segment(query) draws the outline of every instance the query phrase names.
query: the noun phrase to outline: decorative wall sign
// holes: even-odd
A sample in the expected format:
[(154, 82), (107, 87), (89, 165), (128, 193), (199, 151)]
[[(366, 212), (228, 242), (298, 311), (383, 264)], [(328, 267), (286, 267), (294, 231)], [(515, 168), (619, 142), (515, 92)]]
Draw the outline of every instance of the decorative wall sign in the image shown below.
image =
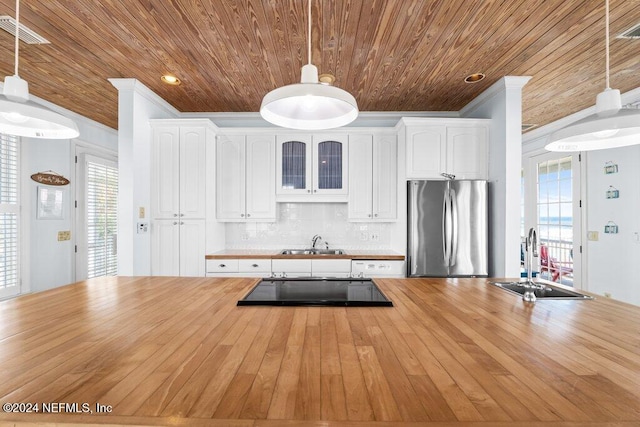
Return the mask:
[(618, 227), (613, 221), (609, 221), (605, 226), (604, 228), (604, 232), (607, 234), (617, 234), (618, 232)]
[(609, 161), (605, 163), (604, 170), (605, 174), (610, 174), (617, 173), (618, 171), (618, 165), (612, 162), (613, 161)]
[(612, 199), (619, 198), (619, 190), (612, 186), (609, 186), (609, 188), (606, 193), (606, 198), (608, 199)]
[(39, 172), (35, 174), (31, 175), (31, 179), (41, 184), (56, 186), (62, 186), (67, 185), (71, 182), (63, 176), (52, 171), (46, 171), (44, 172)]

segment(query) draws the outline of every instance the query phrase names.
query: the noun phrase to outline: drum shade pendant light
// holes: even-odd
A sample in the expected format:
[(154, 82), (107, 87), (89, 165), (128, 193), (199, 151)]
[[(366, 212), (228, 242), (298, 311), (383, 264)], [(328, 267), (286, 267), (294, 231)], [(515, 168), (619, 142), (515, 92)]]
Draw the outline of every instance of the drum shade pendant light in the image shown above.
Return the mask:
[(605, 0), (605, 5), (606, 25), (605, 23), (606, 39), (606, 89), (596, 96), (596, 113), (550, 134), (550, 143), (544, 147), (550, 151), (570, 152), (577, 151), (585, 151), (619, 147), (631, 145), (640, 144), (640, 109), (622, 108), (621, 96), (619, 89), (611, 89), (609, 82), (610, 77), (609, 40), (609, 0)]
[(15, 75), (5, 77), (4, 82), (3, 93), (0, 97), (0, 133), (34, 138), (57, 139), (69, 139), (79, 136), (79, 132), (75, 123), (69, 119), (29, 100), (28, 82), (18, 77), (19, 51), (19, 7), (20, 1), (16, 0), (15, 60)]
[(347, 125), (357, 118), (358, 114), (357, 102), (351, 94), (337, 87), (320, 83), (318, 79), (318, 70), (311, 62), (311, 0), (308, 0), (308, 63), (302, 67), (301, 76), (301, 83), (284, 86), (273, 90), (264, 96), (260, 110), (261, 116), (270, 123), (287, 128), (309, 130), (329, 129)]

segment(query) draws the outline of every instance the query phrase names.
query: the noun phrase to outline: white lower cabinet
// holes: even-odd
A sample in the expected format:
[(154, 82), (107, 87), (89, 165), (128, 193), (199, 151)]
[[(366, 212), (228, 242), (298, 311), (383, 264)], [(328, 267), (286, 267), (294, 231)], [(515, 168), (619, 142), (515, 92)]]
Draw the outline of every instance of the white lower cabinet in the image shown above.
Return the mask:
[(271, 277), (271, 259), (260, 259), (210, 259), (206, 261), (206, 277)]
[(312, 259), (272, 259), (272, 269), (273, 277), (312, 277)]
[(155, 220), (152, 224), (151, 241), (151, 257), (152, 261), (151, 272), (153, 276), (191, 276), (200, 277), (205, 274), (205, 263), (203, 254), (205, 253), (205, 220), (196, 220), (183, 219), (179, 220)]
[(351, 259), (311, 259), (311, 271), (313, 277), (329, 277), (346, 278), (351, 276)]
[(404, 277), (404, 261), (396, 260), (352, 260), (351, 265), (351, 273), (353, 277), (359, 277), (372, 278), (395, 277), (397, 278)]

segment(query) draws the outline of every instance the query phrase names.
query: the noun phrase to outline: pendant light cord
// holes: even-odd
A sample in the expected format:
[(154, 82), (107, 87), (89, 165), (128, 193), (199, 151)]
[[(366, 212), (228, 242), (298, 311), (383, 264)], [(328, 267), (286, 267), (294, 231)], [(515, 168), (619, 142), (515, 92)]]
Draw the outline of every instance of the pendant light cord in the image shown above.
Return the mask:
[(19, 9), (20, 1), (16, 0), (16, 19), (15, 42), (15, 57), (14, 61), (15, 63), (14, 76), (18, 76), (19, 54)]
[(606, 38), (605, 36), (606, 44), (605, 48), (606, 54), (606, 89), (610, 89), (610, 60), (609, 55), (610, 57), (609, 50), (609, 0), (605, 0), (605, 10), (606, 20), (605, 24)]
[(312, 64), (311, 55), (311, 30), (312, 26), (311, 21), (311, 0), (308, 0), (308, 64)]

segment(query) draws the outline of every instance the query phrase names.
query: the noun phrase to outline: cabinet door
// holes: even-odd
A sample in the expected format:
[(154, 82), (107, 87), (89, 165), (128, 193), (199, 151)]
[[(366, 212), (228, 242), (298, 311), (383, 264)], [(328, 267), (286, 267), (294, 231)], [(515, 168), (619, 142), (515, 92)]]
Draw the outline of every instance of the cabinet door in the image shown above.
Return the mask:
[(450, 126), (447, 130), (447, 173), (455, 175), (457, 179), (486, 179), (488, 174), (487, 155), (487, 146), (488, 128), (485, 126), (463, 127)]
[(310, 194), (312, 187), (312, 146), (310, 136), (307, 135), (277, 136), (277, 147), (276, 188), (277, 194)]
[(272, 220), (275, 221), (276, 217), (275, 186), (275, 159), (276, 153), (274, 136), (265, 135), (263, 136), (249, 135), (246, 139), (246, 215), (248, 219)]
[(427, 179), (431, 178), (442, 179), (441, 173), (445, 172), (446, 152), (446, 126), (421, 126), (415, 127), (407, 128), (406, 154), (407, 166), (407, 178)]
[(194, 218), (205, 219), (206, 206), (205, 202), (206, 198), (206, 170), (206, 128), (194, 126), (190, 127), (185, 126), (180, 128), (180, 153), (179, 157), (180, 179), (180, 207), (179, 216), (185, 218)]
[(152, 218), (161, 218), (168, 219), (177, 218), (179, 214), (179, 193), (180, 189), (179, 184), (179, 144), (180, 134), (179, 127), (175, 126), (167, 127), (155, 128), (153, 132), (151, 151), (151, 212)]
[(374, 177), (373, 168), (373, 135), (355, 135), (350, 137), (349, 146), (349, 182), (350, 188), (348, 206), (348, 216), (350, 220), (369, 220), (372, 218), (373, 196), (373, 181)]
[(180, 267), (180, 276), (191, 276), (198, 277), (205, 276), (205, 220), (194, 220), (186, 219), (180, 221), (179, 227), (180, 237), (179, 251), (180, 251), (179, 261)]
[(377, 137), (373, 147), (373, 187), (372, 191), (373, 195), (373, 218), (377, 220), (395, 220), (397, 217), (397, 144), (395, 135), (382, 135)]
[(347, 135), (313, 136), (313, 194), (344, 195), (348, 194), (348, 139)]
[(162, 219), (153, 221), (151, 233), (151, 274), (154, 276), (180, 276), (180, 261), (179, 257), (180, 243), (180, 228), (178, 219)]
[(217, 172), (216, 170), (217, 191), (216, 198), (217, 202), (216, 213), (217, 219), (221, 221), (240, 221), (245, 220), (245, 214), (246, 210), (245, 201), (245, 137), (242, 135), (233, 135), (229, 136), (219, 137), (217, 144)]

